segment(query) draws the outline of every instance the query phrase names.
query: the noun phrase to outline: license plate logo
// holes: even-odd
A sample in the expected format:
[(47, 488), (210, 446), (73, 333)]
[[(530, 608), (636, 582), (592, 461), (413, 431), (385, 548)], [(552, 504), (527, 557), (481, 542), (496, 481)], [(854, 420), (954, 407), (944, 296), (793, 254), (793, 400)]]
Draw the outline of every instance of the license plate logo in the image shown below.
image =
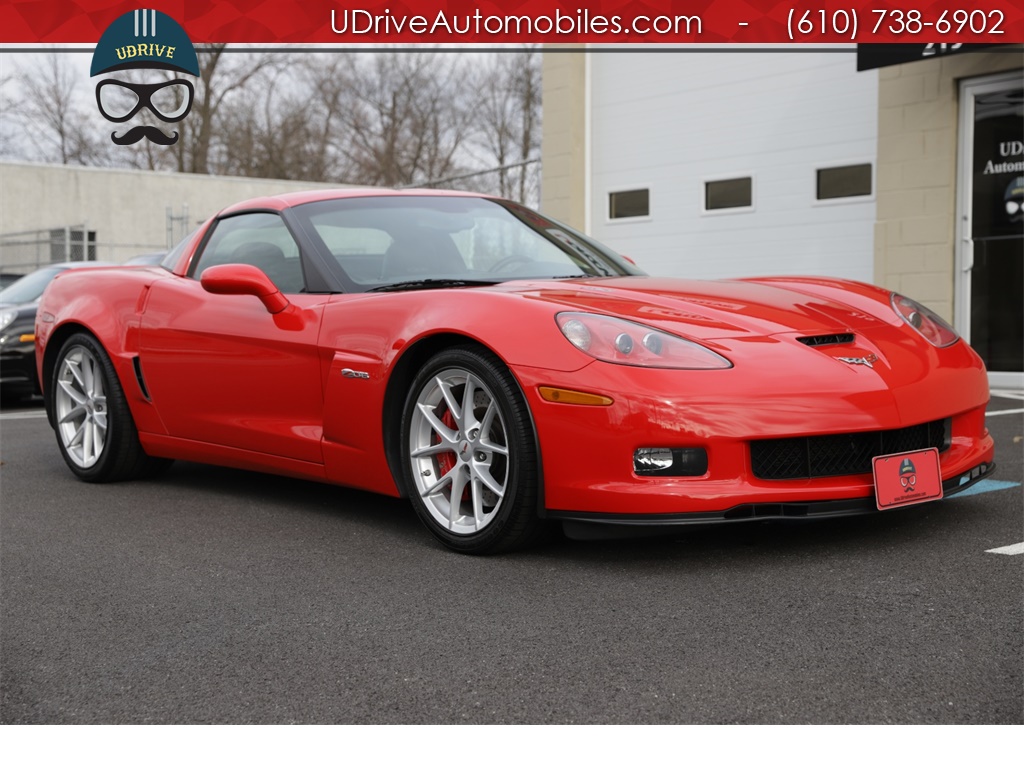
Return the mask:
[(941, 499), (943, 495), (938, 449), (929, 449), (875, 457), (873, 463), (876, 503), (879, 510), (883, 510)]

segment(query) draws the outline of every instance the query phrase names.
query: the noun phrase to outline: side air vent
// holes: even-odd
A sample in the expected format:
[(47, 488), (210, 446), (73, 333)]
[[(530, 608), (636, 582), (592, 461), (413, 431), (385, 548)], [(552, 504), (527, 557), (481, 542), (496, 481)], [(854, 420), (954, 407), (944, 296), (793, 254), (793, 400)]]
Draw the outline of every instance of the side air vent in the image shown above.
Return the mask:
[(854, 342), (854, 334), (850, 333), (844, 333), (842, 334), (833, 334), (798, 337), (796, 340), (808, 346), (814, 347), (830, 345), (847, 344)]
[(137, 355), (133, 357), (133, 362), (134, 370), (141, 392), (146, 399), (151, 401), (150, 395), (146, 386), (142, 371), (141, 364), (139, 357)]

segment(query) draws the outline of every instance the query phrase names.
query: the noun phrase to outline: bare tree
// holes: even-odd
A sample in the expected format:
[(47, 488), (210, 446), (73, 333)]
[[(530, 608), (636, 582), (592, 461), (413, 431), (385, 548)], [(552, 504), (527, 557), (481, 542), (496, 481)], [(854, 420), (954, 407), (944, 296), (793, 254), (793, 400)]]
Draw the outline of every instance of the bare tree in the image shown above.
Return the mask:
[(82, 78), (75, 72), (66, 56), (53, 51), (44, 57), (40, 66), (20, 66), (14, 76), (20, 95), (18, 100), (5, 108), (5, 113), (9, 113), (19, 133), (34, 150), (37, 157), (45, 161), (66, 164), (105, 164), (107, 158), (101, 138), (93, 129), (93, 122), (83, 106), (82, 94), (86, 89)]
[(531, 45), (513, 52), (497, 54), (488, 66), (480, 68), (475, 89), (481, 96), (476, 113), (475, 131), (472, 143), (477, 164), (495, 168), (494, 172), (478, 182), (478, 186), (490, 183), (490, 190), (502, 196), (528, 202), (539, 195), (539, 164), (534, 162), (540, 154), (541, 89), (540, 56), (537, 46)]
[[(133, 116), (130, 125), (148, 124), (179, 133), (177, 142), (167, 147), (144, 140), (129, 146), (116, 146), (109, 140), (111, 127), (97, 114), (88, 89), (80, 86), (66, 60), (54, 54), (46, 68), (24, 74), (22, 89), (41, 95), (28, 104), (4, 108), (20, 117), (18, 127), (39, 145), (38, 154), (64, 162), (130, 165), (143, 168), (388, 186), (444, 186), (453, 176), (457, 185), (531, 202), (537, 198), (540, 112), (540, 54), (536, 46), (494, 56), (441, 49), (280, 57), (216, 45), (199, 52), (201, 78), (195, 82), (192, 108), (186, 119), (169, 126), (145, 109)], [(119, 70), (116, 80), (146, 83), (183, 77), (163, 70)], [(128, 89), (115, 89), (111, 106), (127, 114), (137, 102)]]
[(225, 145), (225, 159), (219, 173), (323, 181), (337, 180), (344, 176), (341, 146), (345, 136), (340, 117), (349, 110), (352, 97), (347, 77), (350, 66), (348, 54), (325, 57), (308, 56), (297, 60), (293, 57), (288, 68), (262, 72), (251, 90), (251, 98), (240, 100), (224, 116), (220, 128), (230, 139)]
[(433, 50), (410, 53), (387, 52), (359, 59), (351, 77), (352, 107), (340, 115), (345, 133), (340, 144), (349, 164), (347, 172), (352, 182), (390, 186), (417, 184), (452, 174), (460, 169), (457, 157), (470, 131), (472, 117), (471, 96), (463, 86), (465, 78), (459, 57)]
[(472, 90), (465, 87), (464, 58), (433, 50), (397, 53), (311, 55), (298, 60), (289, 58), (289, 68), (267, 68), (254, 75), (245, 98), (235, 99), (223, 112), (217, 127), (224, 134), (222, 155), (211, 167), (222, 173), (388, 186), (421, 184), (465, 169), (461, 162), (469, 157), (461, 150), (472, 129), (474, 98)]
[(539, 197), (542, 101), (541, 103), (541, 57), (537, 45), (527, 46), (518, 57), (517, 73), (514, 73), (512, 82), (518, 95), (517, 101), (519, 112), (520, 127), (519, 140), (519, 162), (538, 161), (528, 166), (521, 166), (519, 177), (519, 188), (518, 201), (526, 203), (529, 195)]
[(14, 142), (13, 113), (19, 107), (14, 95), (14, 75), (9, 73), (3, 73), (4, 56), (0, 52), (0, 157), (14, 157), (19, 154)]
[(202, 78), (201, 87), (197, 89), (196, 101), (178, 152), (178, 170), (195, 173), (211, 173), (211, 150), (216, 137), (222, 143), (231, 141), (230, 135), (218, 134), (217, 120), (223, 110), (228, 109), (232, 98), (243, 101), (245, 88), (260, 72), (281, 66), (281, 57), (276, 54), (230, 54), (225, 57), (226, 44), (212, 45), (209, 51), (199, 53), (199, 61)]

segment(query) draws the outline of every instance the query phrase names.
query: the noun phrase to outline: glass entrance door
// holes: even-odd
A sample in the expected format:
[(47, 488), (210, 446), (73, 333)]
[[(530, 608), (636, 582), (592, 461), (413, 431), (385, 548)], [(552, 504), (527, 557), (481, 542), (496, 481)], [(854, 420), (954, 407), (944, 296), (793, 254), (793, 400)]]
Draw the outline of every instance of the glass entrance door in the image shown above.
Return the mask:
[(961, 84), (959, 212), (957, 327), (986, 363), (993, 386), (1024, 388), (1024, 72), (967, 81)]

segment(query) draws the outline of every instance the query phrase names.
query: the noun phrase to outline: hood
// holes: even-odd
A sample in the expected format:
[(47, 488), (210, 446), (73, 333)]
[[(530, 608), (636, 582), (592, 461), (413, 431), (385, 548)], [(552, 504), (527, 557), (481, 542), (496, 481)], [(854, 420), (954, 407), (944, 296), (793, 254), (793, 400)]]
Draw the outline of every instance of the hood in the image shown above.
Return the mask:
[(779, 286), (737, 280), (705, 281), (640, 276), (506, 283), (496, 287), (557, 305), (556, 311), (563, 309), (618, 316), (694, 339), (712, 340), (794, 333), (813, 335), (846, 332), (886, 324), (882, 320), (846, 304)]

